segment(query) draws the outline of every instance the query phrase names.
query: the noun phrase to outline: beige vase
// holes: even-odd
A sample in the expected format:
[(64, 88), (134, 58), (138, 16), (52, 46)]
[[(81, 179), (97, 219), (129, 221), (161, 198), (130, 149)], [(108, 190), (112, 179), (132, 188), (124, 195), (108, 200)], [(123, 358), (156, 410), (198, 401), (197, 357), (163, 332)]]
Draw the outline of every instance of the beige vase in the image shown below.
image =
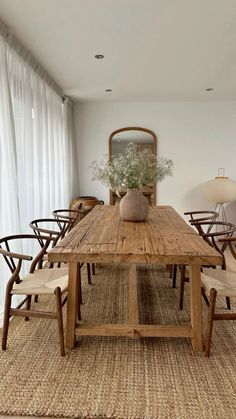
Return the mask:
[(119, 208), (120, 212), (120, 216), (122, 220), (129, 221), (143, 221), (147, 218), (148, 214), (148, 210), (149, 206), (148, 201), (139, 190), (135, 189), (127, 189), (127, 194), (121, 199)]

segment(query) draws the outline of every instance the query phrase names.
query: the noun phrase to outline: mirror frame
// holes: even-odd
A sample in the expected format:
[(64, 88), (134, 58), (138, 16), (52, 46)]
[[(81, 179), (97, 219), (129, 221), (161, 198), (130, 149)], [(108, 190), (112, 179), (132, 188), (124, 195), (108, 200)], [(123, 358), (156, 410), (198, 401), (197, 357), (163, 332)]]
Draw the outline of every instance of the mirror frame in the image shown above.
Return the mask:
[[(111, 159), (112, 153), (112, 138), (118, 133), (126, 131), (133, 131), (133, 130), (145, 132), (150, 134), (151, 136), (152, 134), (154, 144), (153, 151), (154, 154), (157, 155), (157, 137), (155, 133), (151, 130), (146, 128), (140, 127), (133, 126), (129, 127), (124, 127), (116, 130), (111, 133), (109, 137), (109, 159)], [(156, 182), (153, 186), (153, 205), (156, 205), (157, 193)], [(114, 191), (113, 193), (110, 189), (110, 205), (114, 204), (113, 199)]]

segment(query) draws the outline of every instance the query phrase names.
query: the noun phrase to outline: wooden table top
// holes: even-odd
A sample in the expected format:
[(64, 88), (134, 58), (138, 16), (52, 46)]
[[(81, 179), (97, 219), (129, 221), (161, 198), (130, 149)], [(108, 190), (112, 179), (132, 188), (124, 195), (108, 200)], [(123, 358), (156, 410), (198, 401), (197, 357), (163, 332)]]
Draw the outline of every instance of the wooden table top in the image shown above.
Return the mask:
[(172, 207), (168, 206), (149, 207), (149, 214), (148, 219), (144, 222), (132, 222), (122, 221), (119, 216), (119, 206), (104, 206), (98, 205), (74, 227), (72, 231), (49, 252), (49, 261), (56, 262), (86, 262), (109, 263), (137, 263), (190, 264), (195, 263), (203, 265), (222, 264), (222, 258), (216, 250), (210, 247), (198, 234), (193, 228), (188, 225)]

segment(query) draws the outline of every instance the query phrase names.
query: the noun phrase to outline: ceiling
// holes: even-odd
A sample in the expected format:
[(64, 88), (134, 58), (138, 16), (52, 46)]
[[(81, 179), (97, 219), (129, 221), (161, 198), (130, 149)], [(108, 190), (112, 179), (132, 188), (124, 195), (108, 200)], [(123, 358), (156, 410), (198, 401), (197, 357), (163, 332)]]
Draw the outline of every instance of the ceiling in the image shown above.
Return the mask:
[[(22, 43), (27, 47), (67, 94), (81, 101), (192, 101), (236, 100), (236, 0), (230, 0), (15, 0), (0, 0), (0, 16)], [(93, 55), (101, 53), (106, 57), (102, 60), (96, 60)], [(209, 87), (215, 89), (209, 93), (205, 89)], [(108, 87), (113, 92), (105, 92)]]

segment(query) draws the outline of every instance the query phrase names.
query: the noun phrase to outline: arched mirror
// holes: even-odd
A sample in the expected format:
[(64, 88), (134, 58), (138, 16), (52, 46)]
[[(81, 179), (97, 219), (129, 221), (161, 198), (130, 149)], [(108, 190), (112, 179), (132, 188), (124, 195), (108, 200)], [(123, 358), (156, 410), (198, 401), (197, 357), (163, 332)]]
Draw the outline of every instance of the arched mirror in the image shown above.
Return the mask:
[[(124, 127), (116, 130), (112, 132), (109, 138), (109, 159), (112, 155), (116, 155), (123, 152), (127, 146), (131, 141), (141, 150), (144, 148), (149, 148), (157, 156), (157, 138), (153, 131), (146, 128), (138, 127)], [(147, 186), (142, 189), (142, 193), (146, 196), (149, 201), (150, 205), (156, 205), (156, 182), (155, 184)], [(114, 205), (119, 199), (117, 195), (114, 191), (110, 191), (110, 205)], [(121, 197), (126, 193), (122, 190), (120, 193)]]

